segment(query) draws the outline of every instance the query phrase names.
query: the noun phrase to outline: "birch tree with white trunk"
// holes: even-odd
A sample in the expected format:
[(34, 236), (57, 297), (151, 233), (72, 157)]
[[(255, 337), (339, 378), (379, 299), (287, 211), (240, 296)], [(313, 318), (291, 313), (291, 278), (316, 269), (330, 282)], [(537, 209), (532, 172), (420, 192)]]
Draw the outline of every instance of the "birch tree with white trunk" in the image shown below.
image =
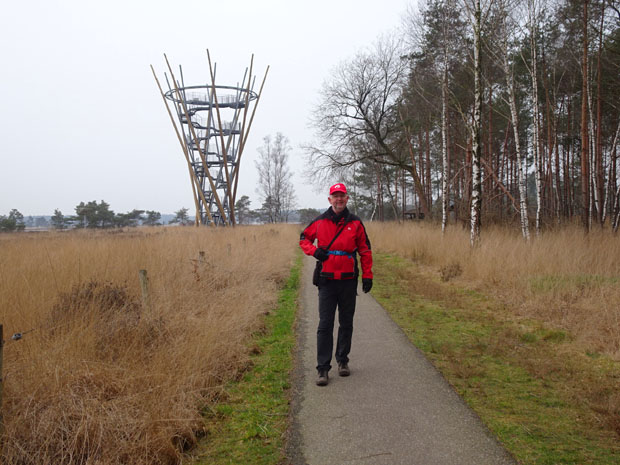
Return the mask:
[[(619, 118), (611, 149), (609, 153), (609, 157), (607, 181), (607, 185), (605, 191), (605, 195), (604, 208), (602, 217), (602, 221), (604, 224), (607, 214), (609, 208), (612, 216), (617, 211), (616, 204), (617, 195), (614, 196), (615, 192), (615, 181), (612, 177), (613, 169), (615, 162), (616, 150), (620, 133), (620, 120)], [(612, 217), (612, 228), (614, 218)]]
[(444, 65), (442, 83), (442, 125), (441, 129), (442, 139), (442, 183), (441, 187), (442, 197), (442, 234), (444, 234), (446, 229), (448, 217), (448, 202), (449, 198), (448, 187), (449, 165), (448, 163), (447, 136), (447, 104), (448, 82), (448, 74), (447, 53), (444, 53)]
[(529, 226), (529, 218), (527, 205), (526, 176), (526, 170), (524, 170), (524, 159), (521, 147), (519, 132), (519, 116), (516, 101), (513, 65), (510, 61), (511, 52), (509, 44), (509, 38), (513, 37), (517, 28), (514, 20), (509, 14), (506, 0), (500, 0), (499, 7), (502, 24), (502, 48), (501, 52), (503, 55), (501, 58), (506, 82), (511, 122), (515, 145), (519, 195), (520, 219), (522, 234), (525, 240), (529, 241), (530, 237)]
[(448, 106), (449, 84), (449, 50), (456, 46), (454, 38), (454, 31), (450, 31), (451, 24), (447, 13), (456, 7), (454, 0), (447, 0), (442, 3), (441, 13), (442, 11), (441, 24), (442, 39), (441, 50), (442, 55), (441, 74), (442, 89), (441, 94), (441, 120), (442, 162), (441, 190), (442, 204), (442, 234), (444, 234), (447, 226), (448, 219), (449, 199), (450, 195), (448, 181), (449, 175), (448, 142)]
[(528, 0), (528, 26), (530, 38), (530, 44), (531, 60), (529, 69), (531, 80), (533, 129), (532, 146), (534, 150), (535, 183), (536, 189), (536, 200), (537, 204), (536, 213), (536, 221), (535, 226), (537, 235), (540, 234), (541, 228), (542, 200), (542, 151), (540, 141), (540, 129), (539, 108), (538, 85), (537, 42), (538, 26), (537, 21), (541, 12), (539, 0)]
[(470, 222), (470, 244), (473, 248), (480, 243), (481, 223), (482, 186), (481, 167), (481, 127), (482, 93), (481, 83), (482, 75), (481, 57), (482, 13), (480, 0), (465, 0), (464, 4), (467, 10), (471, 24), (473, 36), (473, 54), (474, 94), (473, 115), (470, 127), (472, 143), (472, 176)]
[(590, 196), (590, 160), (588, 120), (588, 107), (587, 103), (588, 87), (588, 10), (589, 0), (583, 0), (582, 43), (583, 50), (582, 55), (582, 92), (581, 99), (582, 103), (581, 112), (581, 170), (582, 212), (582, 219), (585, 230), (589, 232), (591, 223)]

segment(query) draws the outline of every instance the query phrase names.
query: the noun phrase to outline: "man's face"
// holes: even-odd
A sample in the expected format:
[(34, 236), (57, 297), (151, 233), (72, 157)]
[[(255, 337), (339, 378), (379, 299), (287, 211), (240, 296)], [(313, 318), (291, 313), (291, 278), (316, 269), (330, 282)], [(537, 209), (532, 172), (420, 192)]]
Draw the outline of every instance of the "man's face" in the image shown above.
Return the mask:
[(329, 202), (332, 207), (332, 209), (336, 214), (340, 214), (345, 208), (349, 199), (348, 195), (342, 192), (336, 192), (328, 197)]

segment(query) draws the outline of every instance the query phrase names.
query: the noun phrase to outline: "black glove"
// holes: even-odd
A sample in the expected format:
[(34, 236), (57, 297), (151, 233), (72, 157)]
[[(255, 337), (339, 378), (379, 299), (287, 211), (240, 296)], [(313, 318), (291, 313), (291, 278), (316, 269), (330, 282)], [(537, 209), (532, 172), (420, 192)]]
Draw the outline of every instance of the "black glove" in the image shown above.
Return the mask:
[(319, 248), (317, 248), (313, 255), (316, 259), (322, 262), (326, 261), (327, 260), (329, 256), (327, 251), (323, 249)]
[(368, 293), (372, 288), (373, 284), (373, 280), (370, 278), (363, 278), (362, 281), (362, 289), (364, 293)]

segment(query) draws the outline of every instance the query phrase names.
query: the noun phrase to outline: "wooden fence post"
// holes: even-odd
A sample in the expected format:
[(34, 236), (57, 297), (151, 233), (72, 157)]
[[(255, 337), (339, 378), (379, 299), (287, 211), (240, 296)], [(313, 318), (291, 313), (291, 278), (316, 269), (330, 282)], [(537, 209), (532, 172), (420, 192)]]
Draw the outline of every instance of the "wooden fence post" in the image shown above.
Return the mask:
[(145, 309), (149, 308), (150, 304), (149, 295), (149, 288), (148, 283), (147, 270), (139, 270), (139, 277), (142, 295), (142, 299), (143, 305)]
[(2, 453), (4, 444), (4, 435), (3, 412), (2, 406), (3, 388), (3, 348), (4, 344), (3, 333), (3, 326), (4, 325), (0, 324), (0, 461)]

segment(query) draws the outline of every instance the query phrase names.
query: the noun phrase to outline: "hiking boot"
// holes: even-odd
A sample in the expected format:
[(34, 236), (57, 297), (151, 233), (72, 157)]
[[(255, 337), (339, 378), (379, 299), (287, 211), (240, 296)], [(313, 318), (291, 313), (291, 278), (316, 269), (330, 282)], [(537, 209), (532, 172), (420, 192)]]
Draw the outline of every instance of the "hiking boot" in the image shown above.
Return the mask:
[(326, 386), (328, 383), (328, 371), (326, 370), (322, 370), (318, 371), (318, 377), (316, 381), (316, 385), (321, 386)]
[(340, 376), (345, 377), (350, 375), (350, 370), (347, 363), (345, 362), (341, 362), (343, 363), (338, 363), (338, 372)]

